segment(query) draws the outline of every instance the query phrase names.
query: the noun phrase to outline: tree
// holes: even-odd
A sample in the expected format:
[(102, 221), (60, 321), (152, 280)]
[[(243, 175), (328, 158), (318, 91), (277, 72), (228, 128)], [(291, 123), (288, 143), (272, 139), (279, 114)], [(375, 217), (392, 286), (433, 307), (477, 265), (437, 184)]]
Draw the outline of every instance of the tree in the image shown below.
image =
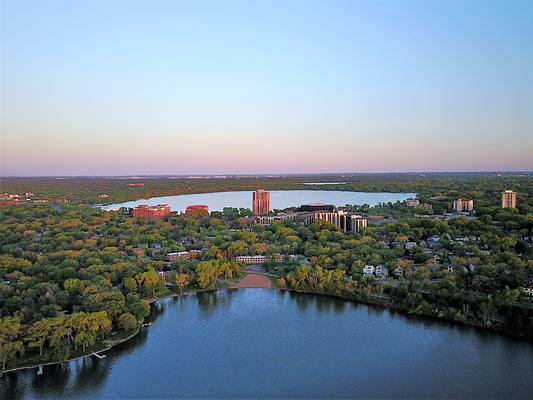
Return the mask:
[(51, 333), (52, 325), (49, 319), (44, 318), (34, 323), (29, 327), (27, 336), (26, 340), (29, 348), (39, 348), (39, 355), (42, 356), (43, 354), (43, 348)]
[(23, 342), (19, 338), (22, 330), (21, 319), (18, 317), (5, 317), (0, 319), (0, 358), (2, 361), (2, 368), (4, 370), (7, 362), (15, 357), (18, 352), (21, 357), (24, 353), (24, 349)]
[(135, 316), (130, 313), (125, 313), (119, 316), (118, 323), (119, 328), (120, 328), (127, 331), (127, 330), (131, 330), (136, 328), (137, 326), (137, 321), (135, 317)]
[(175, 279), (175, 285), (180, 288), (180, 293), (182, 296), (183, 292), (183, 288), (189, 284), (190, 278), (188, 274), (182, 273), (178, 273), (180, 274), (176, 274)]

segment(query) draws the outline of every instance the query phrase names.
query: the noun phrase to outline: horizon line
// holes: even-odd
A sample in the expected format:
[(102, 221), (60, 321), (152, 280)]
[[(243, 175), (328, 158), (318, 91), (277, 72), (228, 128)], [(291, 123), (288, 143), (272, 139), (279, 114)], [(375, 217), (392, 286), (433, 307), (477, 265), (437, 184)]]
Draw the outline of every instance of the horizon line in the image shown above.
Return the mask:
[(336, 177), (348, 175), (354, 176), (363, 175), (416, 175), (427, 174), (431, 175), (450, 174), (533, 174), (533, 170), (496, 170), (448, 171), (423, 171), (419, 171), (359, 172), (331, 172), (297, 173), (207, 173), (177, 174), (117, 174), (113, 175), (109, 174), (99, 175), (93, 174), (71, 175), (0, 175), (0, 179), (27, 178), (112, 178), (116, 179), (163, 178), (214, 178), (223, 179), (229, 177), (302, 177), (329, 176), (336, 176)]

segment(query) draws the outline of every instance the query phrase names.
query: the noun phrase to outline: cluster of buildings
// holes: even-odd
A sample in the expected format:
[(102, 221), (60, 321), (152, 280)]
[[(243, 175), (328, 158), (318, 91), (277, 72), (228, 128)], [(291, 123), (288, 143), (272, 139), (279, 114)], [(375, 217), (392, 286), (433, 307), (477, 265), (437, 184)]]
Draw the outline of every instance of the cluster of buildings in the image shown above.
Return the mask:
[(305, 225), (309, 225), (318, 220), (330, 223), (336, 226), (343, 232), (358, 232), (363, 228), (367, 227), (368, 221), (359, 214), (342, 210), (337, 210), (334, 205), (328, 205), (321, 203), (314, 203), (303, 205), (297, 211), (282, 213), (278, 213), (275, 215), (266, 215), (270, 210), (270, 193), (262, 189), (258, 189), (253, 193), (252, 200), (253, 212), (256, 217), (256, 222), (260, 224), (269, 225), (276, 221), (291, 220), (301, 223)]
[[(38, 205), (48, 204), (52, 201), (48, 199), (34, 199), (34, 192), (26, 192), (23, 194), (13, 193), (9, 193), (0, 193), (0, 205), (24, 205), (31, 204)], [(68, 203), (68, 199), (64, 198), (59, 198), (56, 202), (65, 204)], [(67, 199), (66, 203), (62, 200)]]
[[(136, 218), (142, 217), (143, 218), (163, 218), (171, 213), (170, 204), (160, 204), (151, 206), (149, 205), (139, 205), (135, 207), (131, 210), (132, 216)], [(185, 214), (187, 216), (204, 215), (208, 215), (209, 211), (207, 205), (191, 205), (186, 207)]]
[(373, 275), (379, 277), (377, 278), (386, 279), (388, 276), (389, 272), (388, 268), (382, 265), (375, 266), (371, 265), (365, 265), (362, 270), (363, 275), (366, 276), (371, 276)]

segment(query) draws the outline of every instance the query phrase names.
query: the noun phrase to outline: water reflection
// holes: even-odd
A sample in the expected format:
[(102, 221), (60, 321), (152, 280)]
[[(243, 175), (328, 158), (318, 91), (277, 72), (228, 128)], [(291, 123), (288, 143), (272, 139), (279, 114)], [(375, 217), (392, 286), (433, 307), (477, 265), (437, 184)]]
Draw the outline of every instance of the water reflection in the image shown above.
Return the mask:
[[(83, 398), (139, 398), (204, 397), (280, 397), (289, 393), (295, 397), (426, 397), (435, 390), (444, 397), (522, 397), (533, 392), (533, 383), (529, 378), (533, 357), (533, 345), (524, 341), (508, 339), (495, 333), (435, 320), (421, 319), (375, 306), (370, 306), (319, 295), (257, 289), (205, 291), (154, 303), (149, 318), (153, 326), (143, 328), (134, 338), (108, 351), (105, 359), (90, 357), (60, 365), (44, 367), (44, 375), (38, 376), (35, 369), (7, 375), (0, 379), (0, 399)], [(393, 383), (394, 392), (388, 391), (385, 381)], [(240, 384), (236, 393), (235, 382)]]

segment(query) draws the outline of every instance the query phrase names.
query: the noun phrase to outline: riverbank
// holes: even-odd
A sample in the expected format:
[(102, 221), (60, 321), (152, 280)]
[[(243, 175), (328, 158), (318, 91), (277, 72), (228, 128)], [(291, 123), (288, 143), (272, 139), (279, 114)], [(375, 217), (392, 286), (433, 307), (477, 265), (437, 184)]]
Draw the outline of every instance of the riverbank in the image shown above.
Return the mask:
[[(11, 373), (23, 370), (66, 363), (88, 357), (105, 352), (116, 346), (121, 344), (135, 337), (140, 331), (145, 323), (145, 319), (139, 323), (137, 328), (131, 332), (127, 332), (115, 331), (111, 333), (109, 338), (92, 346), (85, 351), (76, 351), (74, 356), (63, 361), (46, 361), (38, 356), (25, 360), (21, 360), (16, 367), (4, 370), (0, 370), (0, 377), (4, 374)], [(267, 274), (245, 272), (244, 277), (239, 277), (221, 287), (205, 289), (200, 289), (192, 288), (181, 293), (169, 293), (147, 300), (150, 305), (156, 302), (163, 300), (187, 295), (202, 292), (216, 291), (222, 289), (257, 288), (273, 288), (272, 281)], [(126, 337), (115, 338), (126, 332)], [(249, 279), (247, 279), (249, 275), (254, 275)]]
[(285, 288), (278, 287), (277, 289), (284, 291), (307, 294), (326, 296), (356, 303), (379, 307), (394, 312), (404, 315), (408, 318), (412, 318), (448, 323), (453, 325), (476, 328), (488, 332), (494, 332), (506, 336), (525, 340), (529, 342), (533, 342), (533, 337), (514, 331), (504, 329), (498, 326), (486, 326), (478, 322), (468, 320), (462, 321), (448, 318), (425, 314), (418, 314), (412, 313), (408, 310), (391, 302), (384, 298), (366, 299), (356, 299), (346, 294), (338, 294), (320, 292), (308, 290), (295, 289), (284, 287)]
[[(526, 335), (511, 331), (495, 326), (488, 327), (474, 321), (460, 321), (442, 317), (438, 317), (431, 315), (410, 313), (409, 311), (391, 302), (384, 298), (367, 299), (355, 299), (347, 294), (338, 294), (319, 292), (316, 291), (277, 287), (272, 280), (274, 275), (265, 273), (249, 272), (245, 272), (245, 276), (234, 280), (233, 283), (228, 283), (221, 287), (202, 289), (190, 289), (182, 293), (171, 293), (150, 299), (148, 301), (150, 305), (162, 300), (189, 295), (194, 293), (215, 291), (223, 289), (260, 288), (275, 290), (278, 289), (282, 291), (325, 296), (340, 299), (346, 301), (384, 308), (394, 312), (397, 312), (409, 318), (425, 319), (437, 322), (445, 322), (451, 324), (477, 328), (486, 331), (490, 331), (516, 338), (524, 339), (531, 342), (533, 338)], [(128, 332), (125, 337), (117, 339), (112, 337), (94, 345), (94, 346), (82, 353), (77, 353), (75, 356), (64, 361), (51, 361), (47, 362), (29, 361), (26, 366), (22, 360), (20, 366), (5, 370), (0, 371), (0, 377), (4, 374), (15, 372), (22, 370), (37, 368), (40, 366), (47, 366), (66, 363), (105, 352), (116, 346), (121, 344), (135, 337), (140, 331), (146, 322), (143, 320), (133, 332)], [(124, 334), (124, 332), (116, 331), (111, 333), (111, 336), (116, 335)]]

